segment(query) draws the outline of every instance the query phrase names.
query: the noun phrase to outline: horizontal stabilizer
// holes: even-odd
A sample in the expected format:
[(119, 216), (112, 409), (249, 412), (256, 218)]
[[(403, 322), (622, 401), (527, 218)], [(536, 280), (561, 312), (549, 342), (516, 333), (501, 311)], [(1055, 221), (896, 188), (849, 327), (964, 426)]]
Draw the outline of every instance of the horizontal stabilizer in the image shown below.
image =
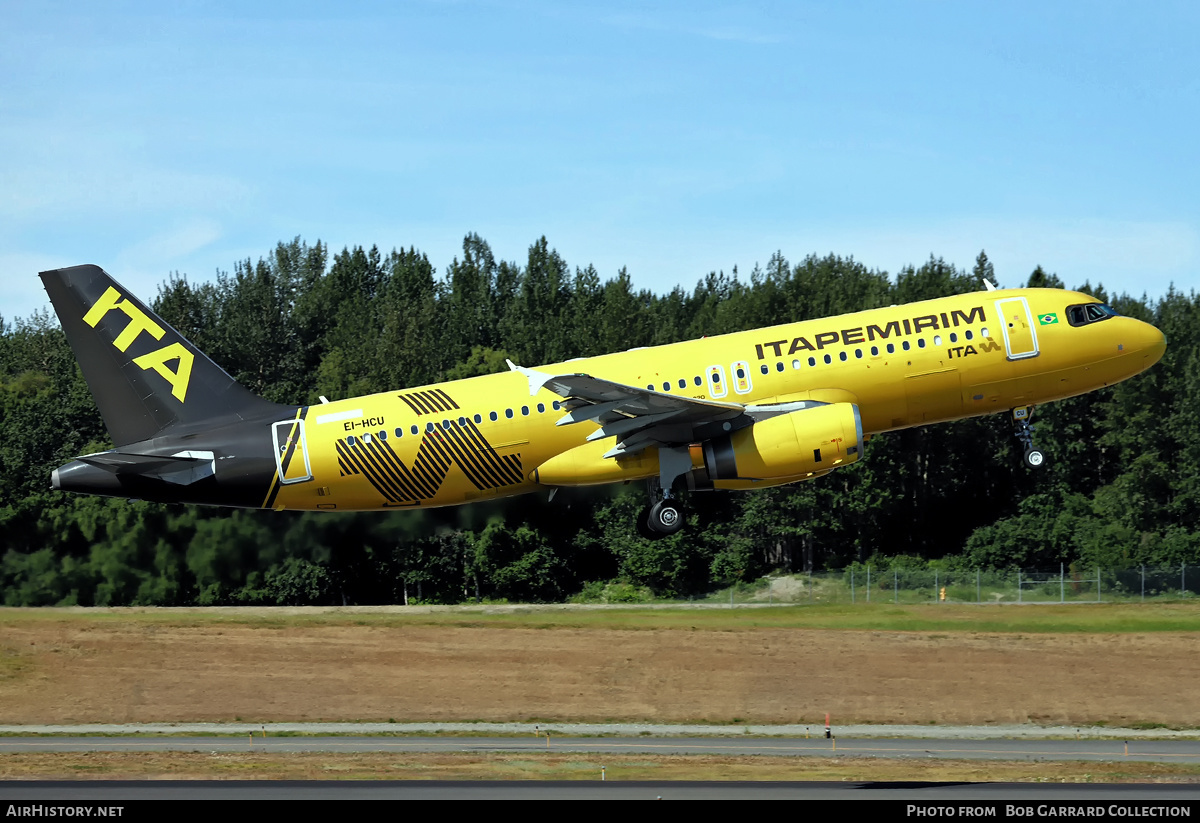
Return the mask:
[(109, 451), (77, 457), (78, 461), (119, 476), (134, 475), (157, 478), (163, 481), (180, 485), (187, 485), (214, 474), (214, 454), (210, 451), (198, 451), (182, 452), (172, 455), (151, 455), (129, 452)]

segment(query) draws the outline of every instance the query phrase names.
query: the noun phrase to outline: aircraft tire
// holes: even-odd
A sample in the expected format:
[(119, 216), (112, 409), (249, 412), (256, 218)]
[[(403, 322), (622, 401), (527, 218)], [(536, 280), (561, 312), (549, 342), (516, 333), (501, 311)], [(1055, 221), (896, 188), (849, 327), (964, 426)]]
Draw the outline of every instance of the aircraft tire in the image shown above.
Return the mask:
[(641, 510), (637, 518), (636, 524), (637, 532), (642, 538), (652, 540), (662, 537), (662, 535), (652, 530), (649, 524), (649, 520), (651, 507), (647, 506)]
[(650, 507), (647, 520), (649, 528), (659, 536), (666, 536), (678, 532), (684, 526), (684, 516), (679, 506), (670, 500), (663, 500)]
[(1027, 449), (1024, 455), (1024, 461), (1027, 467), (1036, 469), (1044, 465), (1045, 461), (1045, 454), (1039, 449), (1035, 448)]

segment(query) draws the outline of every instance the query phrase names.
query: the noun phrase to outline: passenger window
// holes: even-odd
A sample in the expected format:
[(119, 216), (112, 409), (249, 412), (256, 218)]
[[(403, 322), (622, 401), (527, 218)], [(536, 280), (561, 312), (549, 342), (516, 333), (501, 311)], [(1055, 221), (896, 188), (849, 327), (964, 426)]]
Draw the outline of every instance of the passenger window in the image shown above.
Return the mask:
[(877, 346), (872, 346), (871, 348), (871, 352), (872, 356), (878, 356), (879, 354), (879, 350)]
[(830, 354), (826, 354), (823, 359), (826, 364), (831, 364), (832, 360), (831, 356)]
[(841, 351), (839, 354), (839, 359), (843, 362), (847, 361), (848, 357), (847, 353), (845, 351)]
[(387, 437), (387, 432), (384, 430), (380, 430), (378, 434), (379, 439), (386, 441)]
[(482, 421), (482, 416), (478, 413), (474, 414), (473, 419), (476, 424), (480, 424)]
[(523, 416), (528, 416), (529, 414), (529, 407), (527, 406), (522, 406), (521, 408), (521, 412)]
[(924, 338), (920, 338), (918, 341), (918, 347), (923, 349), (923, 347), (924, 349), (926, 344)]
[(505, 415), (507, 419), (512, 419), (514, 416), (513, 409), (509, 408), (505, 410)]
[(426, 425), (426, 433), (432, 433), (435, 429), (435, 425), (432, 421), (428, 421)]
[(814, 367), (816, 365), (816, 361), (815, 357), (810, 356), (808, 359), (808, 363), (810, 367)]
[(494, 422), (498, 420), (498, 415), (496, 411), (489, 412), (489, 417), (490, 421)]
[(856, 349), (855, 351), (855, 355), (857, 359), (861, 359), (863, 355), (863, 353), (861, 349)]
[(355, 437), (352, 435), (350, 435), (346, 437), (346, 443), (349, 445), (354, 445), (355, 443)]
[(972, 331), (968, 330), (967, 329), (964, 333), (964, 339), (968, 341), (972, 339), (973, 335)]
[(662, 391), (665, 392), (669, 392), (670, 390), (670, 383), (666, 381), (664, 381), (662, 385)]
[(395, 436), (400, 439), (403, 435), (403, 429), (399, 427), (398, 426), (395, 430)]
[(933, 341), (935, 346), (942, 346), (942, 339), (940, 335), (934, 335)]
[(702, 385), (703, 382), (700, 376), (694, 376), (693, 381), (694, 381), (694, 385), (698, 387)]
[(364, 444), (370, 444), (372, 441), (372, 437), (371, 433), (365, 433), (363, 436), (363, 440)]
[(895, 350), (894, 344), (888, 342), (887, 347), (887, 351), (889, 354), (893, 354)]
[(553, 410), (557, 411), (560, 410), (561, 406), (559, 401), (553, 401), (552, 406)]
[(769, 367), (765, 364), (761, 364), (760, 368), (760, 372), (764, 375), (769, 374)]
[(801, 361), (798, 359), (794, 359), (792, 362), (792, 368), (795, 370), (799, 370), (801, 367)]
[(545, 406), (544, 404), (539, 402), (537, 405), (538, 412), (540, 413), (544, 413), (545, 411)]
[(681, 389), (685, 389), (687, 384), (686, 385), (686, 380), (682, 378), (678, 380), (678, 387)]
[(951, 343), (953, 343), (957, 342), (957, 334), (952, 332), (949, 336), (949, 339)]
[(911, 349), (910, 344), (908, 340), (902, 342), (902, 346), (903, 350), (907, 351)]
[(458, 419), (458, 425), (461, 427), (465, 427), (467, 422), (465, 417), (460, 416)]
[(452, 420), (446, 419), (442, 421), (442, 426), (443, 430), (449, 430), (452, 424)]
[(411, 427), (411, 433), (412, 435), (416, 435), (419, 433), (419, 429), (417, 425), (413, 424)]

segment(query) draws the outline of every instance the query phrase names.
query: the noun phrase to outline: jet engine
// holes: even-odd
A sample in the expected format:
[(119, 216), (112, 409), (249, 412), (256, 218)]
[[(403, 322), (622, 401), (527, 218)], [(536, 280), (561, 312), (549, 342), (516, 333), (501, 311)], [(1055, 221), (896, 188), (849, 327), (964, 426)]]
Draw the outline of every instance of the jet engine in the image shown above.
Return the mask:
[(743, 490), (797, 482), (855, 462), (861, 455), (863, 438), (860, 414), (856, 404), (842, 402), (813, 407), (771, 417), (729, 434), (706, 441), (703, 445), (703, 467), (688, 474), (688, 486), (699, 490), (708, 489)]

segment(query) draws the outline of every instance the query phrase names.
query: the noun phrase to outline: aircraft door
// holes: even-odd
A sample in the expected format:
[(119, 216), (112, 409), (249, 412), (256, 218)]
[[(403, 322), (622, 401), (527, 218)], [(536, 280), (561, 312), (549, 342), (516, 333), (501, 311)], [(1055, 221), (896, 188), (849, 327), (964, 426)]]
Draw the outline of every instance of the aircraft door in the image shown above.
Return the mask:
[(272, 433), (275, 457), (280, 483), (285, 484), (304, 482), (312, 479), (310, 460), (307, 451), (303, 419), (290, 419), (272, 423)]
[(1016, 360), (1034, 357), (1039, 354), (1037, 339), (1032, 317), (1027, 301), (1023, 296), (996, 301), (995, 305), (1000, 319), (1008, 360)]

